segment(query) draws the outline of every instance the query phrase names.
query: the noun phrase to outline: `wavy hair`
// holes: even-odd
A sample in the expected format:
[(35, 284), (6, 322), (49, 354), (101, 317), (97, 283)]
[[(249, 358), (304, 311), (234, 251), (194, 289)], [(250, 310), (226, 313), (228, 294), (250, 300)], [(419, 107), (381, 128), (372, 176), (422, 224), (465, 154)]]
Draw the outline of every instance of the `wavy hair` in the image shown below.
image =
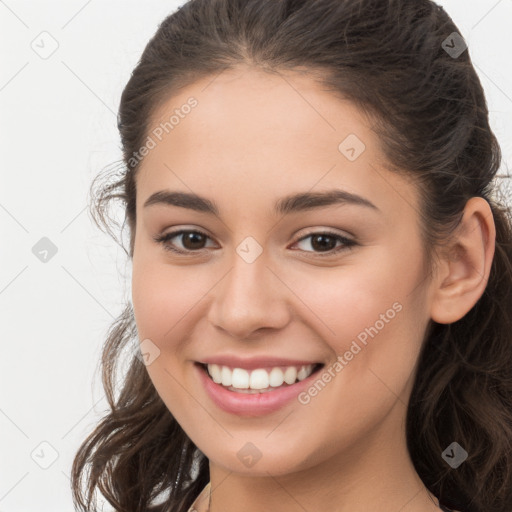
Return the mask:
[[(97, 176), (90, 187), (92, 220), (117, 240), (108, 209), (113, 201), (121, 201), (130, 235), (129, 259), (133, 257), (136, 217), (136, 176), (140, 164), (132, 159), (147, 138), (151, 115), (175, 90), (245, 63), (272, 73), (289, 71), (305, 72), (333, 94), (348, 99), (370, 116), (391, 170), (413, 178), (420, 188), (422, 237), (430, 269), (434, 269), (434, 251), (446, 244), (459, 222), (469, 197), (484, 197), (491, 206), (496, 228), (495, 254), (485, 291), (473, 308), (460, 320), (447, 326), (431, 321), (420, 353), (415, 380), (407, 412), (407, 446), (418, 475), (442, 505), (466, 512), (510, 512), (512, 505), (512, 215), (496, 179), (502, 157), (498, 142), (490, 127), (485, 95), (467, 50), (458, 55), (449, 54), (443, 42), (459, 30), (444, 9), (430, 0), (190, 0), (164, 19), (145, 48), (122, 93), (118, 117), (123, 156), (118, 165)], [(71, 483), (74, 505), (81, 511), (91, 510), (98, 491), (119, 512), (185, 512), (209, 480), (208, 460), (182, 429), (158, 395), (143, 364), (132, 350), (138, 338), (132, 308), (130, 302), (110, 327), (101, 358), (102, 380), (110, 409), (80, 446), (73, 462)], [(455, 470), (440, 455), (455, 440), (468, 452), (468, 458)], [(118, 385), (116, 378), (124, 350), (131, 350), (129, 364)]]

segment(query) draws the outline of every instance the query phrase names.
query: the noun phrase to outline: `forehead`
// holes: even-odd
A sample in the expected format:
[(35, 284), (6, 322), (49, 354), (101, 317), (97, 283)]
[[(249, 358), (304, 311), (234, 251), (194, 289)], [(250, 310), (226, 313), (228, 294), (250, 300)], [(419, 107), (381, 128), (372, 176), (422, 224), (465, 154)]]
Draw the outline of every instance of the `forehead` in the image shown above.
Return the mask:
[[(246, 194), (245, 202), (265, 197), (271, 200), (294, 191), (316, 190), (340, 187), (352, 192), (373, 197), (373, 202), (398, 208), (397, 200), (413, 193), (401, 178), (383, 169), (385, 163), (378, 139), (368, 119), (352, 103), (324, 90), (311, 76), (295, 73), (271, 74), (257, 69), (242, 67), (199, 80), (168, 97), (151, 118), (148, 133), (155, 145), (142, 160), (138, 178), (138, 203), (142, 203), (151, 193), (164, 188), (176, 188), (206, 196), (231, 193)], [(415, 198), (410, 196), (406, 206), (410, 208)]]
[[(227, 151), (231, 154), (244, 154), (255, 158), (268, 151), (275, 155), (280, 147), (298, 155), (310, 152), (337, 154), (339, 144), (348, 134), (353, 133), (370, 146), (377, 142), (366, 118), (351, 102), (335, 97), (309, 75), (290, 72), (269, 73), (255, 68), (241, 67), (225, 71), (216, 76), (204, 78), (180, 90), (157, 108), (150, 121), (151, 130), (164, 128), (163, 138), (172, 138), (176, 146), (185, 149), (201, 150), (202, 146), (208, 142), (214, 141), (223, 154)], [(165, 123), (182, 110), (190, 113), (175, 116), (173, 126), (165, 130)], [(190, 109), (186, 106), (192, 97), (197, 105)], [(196, 140), (190, 140), (190, 130), (194, 132)], [(240, 144), (231, 144), (236, 139)]]

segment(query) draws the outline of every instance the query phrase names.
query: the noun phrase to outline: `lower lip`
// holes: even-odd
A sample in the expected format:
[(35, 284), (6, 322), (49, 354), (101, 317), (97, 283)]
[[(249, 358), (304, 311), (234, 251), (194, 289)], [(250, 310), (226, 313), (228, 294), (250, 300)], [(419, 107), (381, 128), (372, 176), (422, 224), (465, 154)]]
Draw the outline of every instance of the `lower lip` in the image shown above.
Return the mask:
[(321, 368), (313, 373), (305, 379), (294, 384), (263, 393), (250, 394), (231, 391), (221, 385), (214, 382), (207, 374), (206, 370), (198, 363), (194, 363), (197, 371), (207, 393), (213, 402), (220, 408), (229, 413), (246, 416), (259, 416), (271, 413), (278, 410), (298, 396), (303, 390), (309, 386), (312, 380), (316, 378)]

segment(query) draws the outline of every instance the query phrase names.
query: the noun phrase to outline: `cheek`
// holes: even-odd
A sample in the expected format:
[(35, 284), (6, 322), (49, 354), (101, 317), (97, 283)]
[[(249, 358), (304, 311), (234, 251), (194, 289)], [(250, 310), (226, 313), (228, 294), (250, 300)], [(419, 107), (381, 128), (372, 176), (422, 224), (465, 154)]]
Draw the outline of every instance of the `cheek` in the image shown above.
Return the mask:
[(163, 264), (154, 260), (145, 262), (134, 258), (132, 277), (132, 299), (139, 335), (141, 339), (148, 337), (162, 342), (166, 339), (175, 338), (174, 332), (181, 319), (194, 314), (194, 310), (208, 291), (210, 286), (208, 280), (199, 280), (197, 275), (192, 266), (175, 266)]
[(188, 406), (190, 409), (190, 384), (187, 380), (187, 372), (191, 369), (182, 365), (181, 348), (187, 344), (191, 332), (190, 322), (195, 321), (200, 307), (200, 302), (210, 287), (206, 284), (200, 286), (196, 271), (195, 278), (192, 267), (174, 267), (153, 261), (143, 261), (140, 257), (134, 260), (132, 276), (132, 300), (139, 341), (151, 349), (156, 356), (146, 368), (153, 385), (168, 408), (180, 423), (186, 420)]
[(421, 293), (422, 269), (418, 254), (404, 252), (400, 254), (384, 247), (381, 251), (372, 251), (371, 261), (360, 258), (352, 264), (302, 276), (299, 295), (315, 315), (309, 315), (315, 331), (321, 332), (325, 341), (336, 355), (344, 358), (343, 378), (338, 380), (348, 379), (349, 384), (366, 380), (369, 387), (373, 386), (378, 376), (399, 392), (413, 369), (420, 349), (424, 331), (428, 322), (428, 317)]
[(345, 347), (343, 342), (354, 337), (359, 333), (379, 320), (381, 315), (391, 309), (390, 316), (394, 314), (393, 303), (402, 302), (406, 294), (406, 286), (403, 280), (398, 282), (396, 271), (391, 263), (379, 258), (380, 263), (366, 262), (361, 259), (351, 264), (338, 267), (320, 269), (315, 272), (303, 273), (300, 277), (293, 280), (301, 285), (294, 288), (299, 298), (316, 314), (318, 321), (325, 325), (321, 332), (326, 334), (327, 338), (337, 340), (341, 348)]

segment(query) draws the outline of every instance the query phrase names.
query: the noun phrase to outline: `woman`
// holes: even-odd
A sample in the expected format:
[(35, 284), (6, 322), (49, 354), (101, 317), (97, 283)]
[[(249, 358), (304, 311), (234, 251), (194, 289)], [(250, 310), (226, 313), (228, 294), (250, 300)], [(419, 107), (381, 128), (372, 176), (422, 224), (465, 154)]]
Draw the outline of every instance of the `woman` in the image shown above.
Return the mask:
[[(493, 179), (500, 165), (500, 148), (490, 128), (484, 94), (462, 37), (445, 11), (429, 0), (282, 0), (191, 0), (163, 21), (146, 48), (123, 93), (118, 117), (124, 155), (122, 176), (95, 192), (95, 213), (104, 221), (104, 207), (114, 197), (123, 200), (130, 233), (129, 255), (133, 264), (132, 301), (109, 332), (102, 359), (104, 383), (111, 409), (81, 447), (74, 461), (72, 479), (75, 505), (89, 511), (97, 489), (117, 511), (229, 512), (234, 510), (423, 512), (440, 510), (509, 512), (512, 506), (512, 350), (512, 235), (510, 211), (497, 198)], [(115, 369), (126, 347), (132, 360), (118, 396), (114, 393)]]

